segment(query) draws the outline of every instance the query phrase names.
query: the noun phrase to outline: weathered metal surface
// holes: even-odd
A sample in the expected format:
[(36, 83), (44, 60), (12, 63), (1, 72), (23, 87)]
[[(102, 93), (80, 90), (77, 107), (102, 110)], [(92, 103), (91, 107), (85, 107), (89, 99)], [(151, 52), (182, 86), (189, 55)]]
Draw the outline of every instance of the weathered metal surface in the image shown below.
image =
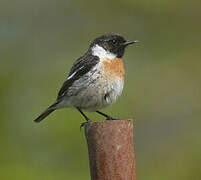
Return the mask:
[(132, 120), (107, 120), (102, 122), (92, 122), (85, 125), (85, 135), (87, 140), (89, 156), (91, 180), (136, 180), (135, 157), (134, 152), (133, 129), (133, 124)]

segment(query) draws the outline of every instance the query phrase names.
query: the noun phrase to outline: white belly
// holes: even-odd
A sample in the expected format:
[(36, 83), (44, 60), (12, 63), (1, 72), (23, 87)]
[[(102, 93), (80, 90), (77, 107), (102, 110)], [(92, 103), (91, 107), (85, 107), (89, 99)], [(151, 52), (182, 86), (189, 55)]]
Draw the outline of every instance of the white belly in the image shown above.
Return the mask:
[(63, 107), (67, 107), (71, 106), (75, 107), (79, 107), (84, 110), (89, 111), (96, 111), (96, 110), (104, 108), (114, 103), (121, 94), (123, 89), (124, 81), (122, 78), (110, 78), (106, 77), (99, 71), (95, 71), (86, 74), (80, 79), (74, 82), (72, 86), (69, 89), (66, 97), (62, 103), (63, 104), (59, 104)]

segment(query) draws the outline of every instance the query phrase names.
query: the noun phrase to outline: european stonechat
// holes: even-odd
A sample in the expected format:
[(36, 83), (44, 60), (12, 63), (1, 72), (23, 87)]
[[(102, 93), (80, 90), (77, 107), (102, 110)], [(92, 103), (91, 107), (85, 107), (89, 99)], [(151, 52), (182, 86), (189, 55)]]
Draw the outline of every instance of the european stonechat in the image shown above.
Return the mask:
[(55, 110), (65, 107), (71, 107), (75, 108), (80, 112), (87, 122), (90, 121), (83, 111), (96, 112), (104, 116), (108, 120), (115, 120), (110, 116), (98, 110), (108, 106), (114, 103), (121, 94), (123, 89), (124, 83), (124, 74), (125, 74), (122, 57), (124, 56), (125, 48), (129, 45), (135, 43), (139, 41), (127, 41), (121, 36), (117, 34), (112, 33), (108, 33), (101, 36), (97, 38), (90, 44), (89, 48), (86, 53), (75, 61), (66, 80), (63, 84), (59, 92), (57, 97), (56, 102), (49, 107), (39, 116), (33, 121), (39, 122)]

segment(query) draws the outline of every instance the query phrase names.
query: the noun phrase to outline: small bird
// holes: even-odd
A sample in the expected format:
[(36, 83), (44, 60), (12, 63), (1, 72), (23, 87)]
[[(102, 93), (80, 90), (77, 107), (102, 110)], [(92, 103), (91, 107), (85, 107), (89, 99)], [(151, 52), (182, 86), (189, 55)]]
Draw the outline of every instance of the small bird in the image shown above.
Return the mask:
[[(137, 41), (127, 41), (120, 35), (113, 33), (109, 33), (101, 36), (97, 38), (90, 44), (89, 48), (86, 53), (75, 61), (73, 65), (67, 78), (63, 84), (59, 92), (55, 103), (50, 106), (33, 121), (38, 122), (43, 120), (44, 118), (57, 109), (68, 107), (76, 108), (80, 112), (87, 122), (91, 121), (84, 113), (83, 111), (96, 112), (103, 116), (108, 120), (116, 120), (108, 115), (99, 111), (99, 110), (108, 106), (114, 103), (121, 94), (123, 89), (124, 83), (124, 74), (125, 74), (122, 57), (123, 57), (126, 46), (139, 42)], [(81, 125), (82, 127), (86, 122)]]

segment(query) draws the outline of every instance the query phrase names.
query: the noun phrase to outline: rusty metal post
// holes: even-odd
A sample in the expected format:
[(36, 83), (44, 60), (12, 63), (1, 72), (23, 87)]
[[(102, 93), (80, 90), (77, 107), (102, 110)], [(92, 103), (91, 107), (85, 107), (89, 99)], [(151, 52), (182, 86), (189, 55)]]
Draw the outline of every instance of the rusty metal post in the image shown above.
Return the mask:
[(100, 122), (90, 122), (85, 125), (85, 134), (88, 146), (89, 159), (90, 163), (90, 168), (91, 180), (136, 180), (135, 157), (134, 151), (133, 130), (133, 124), (132, 120), (107, 120)]

